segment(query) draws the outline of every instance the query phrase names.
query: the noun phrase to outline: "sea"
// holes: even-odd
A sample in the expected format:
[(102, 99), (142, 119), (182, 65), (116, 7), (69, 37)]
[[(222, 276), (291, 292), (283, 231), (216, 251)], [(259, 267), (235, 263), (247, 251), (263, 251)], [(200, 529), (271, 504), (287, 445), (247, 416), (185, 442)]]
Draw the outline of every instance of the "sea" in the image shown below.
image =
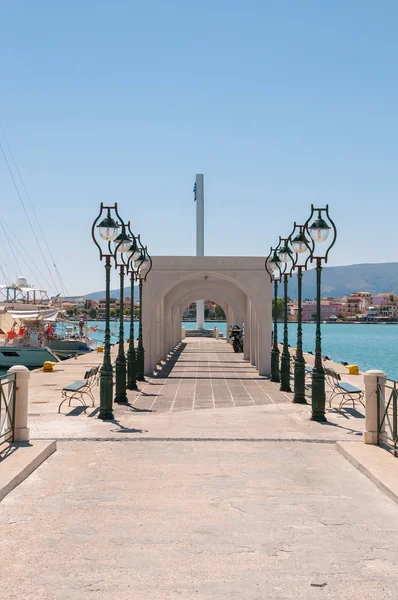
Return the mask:
[[(357, 364), (360, 370), (379, 369), (385, 371), (390, 378), (398, 380), (398, 324), (349, 324), (327, 323), (322, 325), (322, 354), (339, 363), (343, 361), (349, 364)], [(303, 347), (304, 351), (314, 352), (315, 340), (315, 323), (303, 323)], [(104, 338), (105, 323), (101, 321), (89, 321), (88, 325), (93, 328), (89, 336), (102, 343)], [(289, 343), (290, 347), (296, 347), (297, 323), (288, 323)], [(117, 344), (119, 335), (119, 321), (111, 321), (111, 342)], [(222, 334), (226, 335), (226, 322), (211, 321), (204, 324), (209, 330), (217, 326)], [(130, 323), (125, 320), (124, 327), (125, 340), (129, 337), (130, 329)], [(196, 329), (196, 322), (183, 322), (182, 325), (187, 329)], [(278, 329), (278, 341), (282, 343), (283, 329), (283, 324), (280, 322)], [(138, 322), (134, 322), (134, 337), (138, 336)], [(5, 371), (0, 371), (0, 375), (4, 375)]]
[[(327, 356), (336, 363), (345, 362), (358, 365), (360, 371), (365, 371), (371, 369), (379, 369), (385, 371), (389, 377), (398, 380), (398, 324), (362, 324), (324, 323), (322, 327), (322, 354)], [(303, 323), (303, 350), (315, 353), (315, 323)], [(297, 323), (288, 323), (289, 343), (291, 347), (296, 347), (297, 333)], [(226, 322), (211, 321), (205, 323), (206, 328), (211, 329), (217, 326), (222, 334), (226, 336)], [(112, 343), (116, 343), (118, 339), (118, 332), (119, 326), (118, 322), (111, 321)], [(283, 323), (278, 323), (278, 339), (281, 343), (283, 339)], [(92, 332), (91, 337), (103, 342), (103, 332)], [(183, 322), (182, 325), (187, 329), (196, 329), (196, 322)], [(125, 322), (124, 330), (126, 339), (129, 335), (129, 323)], [(104, 323), (92, 322), (92, 326), (104, 329)], [(138, 323), (135, 321), (135, 338), (138, 332)]]

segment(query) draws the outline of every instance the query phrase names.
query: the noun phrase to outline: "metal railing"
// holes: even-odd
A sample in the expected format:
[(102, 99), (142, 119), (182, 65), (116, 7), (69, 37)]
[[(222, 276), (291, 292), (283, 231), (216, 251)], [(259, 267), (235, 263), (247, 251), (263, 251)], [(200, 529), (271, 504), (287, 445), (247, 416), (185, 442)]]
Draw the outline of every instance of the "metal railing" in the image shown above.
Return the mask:
[(14, 442), (15, 401), (16, 389), (16, 374), (11, 374), (0, 377), (0, 454), (7, 449), (7, 444)]
[(378, 444), (386, 447), (396, 458), (398, 455), (398, 426), (397, 409), (398, 387), (398, 382), (380, 376), (377, 381), (377, 394), (378, 400), (377, 404), (378, 426)]

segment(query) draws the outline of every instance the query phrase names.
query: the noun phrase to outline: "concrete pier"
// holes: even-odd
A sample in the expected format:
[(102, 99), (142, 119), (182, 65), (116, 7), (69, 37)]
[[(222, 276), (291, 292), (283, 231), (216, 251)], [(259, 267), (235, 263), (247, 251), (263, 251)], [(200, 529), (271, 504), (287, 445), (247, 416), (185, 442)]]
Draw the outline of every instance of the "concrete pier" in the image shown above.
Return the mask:
[(0, 555), (5, 575), (2, 585), (4, 597), (80, 600), (93, 597), (97, 599), (198, 600), (315, 599), (322, 593), (329, 599), (395, 598), (398, 568), (398, 522), (396, 505), (334, 449), (336, 442), (355, 447), (365, 421), (362, 413), (353, 410), (341, 415), (333, 408), (327, 411), (328, 425), (309, 421), (310, 407), (291, 404), (291, 394), (280, 393), (278, 385), (259, 375), (251, 364), (222, 340), (185, 339), (159, 368), (157, 375), (140, 385), (139, 392), (129, 392), (129, 406), (115, 405), (115, 420), (103, 422), (95, 418), (99, 409), (66, 408), (65, 414), (57, 415), (63, 385), (81, 378), (86, 369), (102, 360), (102, 354), (92, 354), (58, 364), (53, 373), (32, 372), (28, 421), (32, 438), (57, 439), (58, 451), (0, 503), (0, 518), (6, 542), (0, 546)]

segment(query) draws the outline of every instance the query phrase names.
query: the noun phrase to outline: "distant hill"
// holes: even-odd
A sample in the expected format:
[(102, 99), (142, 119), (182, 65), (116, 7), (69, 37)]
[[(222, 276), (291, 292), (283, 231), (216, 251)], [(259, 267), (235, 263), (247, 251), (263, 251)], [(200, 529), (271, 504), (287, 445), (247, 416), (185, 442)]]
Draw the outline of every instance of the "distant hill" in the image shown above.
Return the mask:
[[(324, 267), (322, 273), (322, 296), (340, 297), (358, 291), (368, 291), (375, 295), (379, 293), (390, 292), (398, 295), (398, 263), (374, 263), (370, 264), (360, 264), (336, 267)], [(316, 271), (312, 269), (303, 274), (303, 298), (313, 299), (316, 295)], [(294, 276), (289, 284), (289, 297), (297, 299), (297, 286), (296, 279)], [(105, 290), (84, 295), (86, 298), (96, 300), (105, 296)], [(111, 297), (119, 298), (119, 290), (115, 289), (111, 291)], [(138, 300), (138, 287), (134, 289), (134, 301)], [(130, 287), (125, 287), (125, 296), (130, 296)], [(282, 286), (279, 287), (280, 295), (282, 292)]]
[[(97, 301), (101, 298), (105, 298), (105, 290), (101, 290), (103, 291), (94, 292), (84, 295), (84, 298)], [(117, 289), (112, 289), (110, 292), (110, 297), (120, 299), (120, 288)], [(138, 301), (139, 297), (139, 291), (138, 286), (134, 286), (134, 302)], [(129, 286), (124, 288), (124, 297), (130, 297), (131, 293), (131, 288)]]
[[(370, 264), (360, 264), (336, 267), (324, 267), (322, 271), (322, 296), (341, 297), (359, 291), (369, 291), (374, 295), (385, 292), (390, 292), (398, 294), (398, 263), (374, 263)], [(303, 274), (303, 298), (313, 299), (316, 295), (316, 273), (313, 268)], [(294, 276), (289, 284), (289, 296), (293, 298), (297, 298), (297, 284)]]

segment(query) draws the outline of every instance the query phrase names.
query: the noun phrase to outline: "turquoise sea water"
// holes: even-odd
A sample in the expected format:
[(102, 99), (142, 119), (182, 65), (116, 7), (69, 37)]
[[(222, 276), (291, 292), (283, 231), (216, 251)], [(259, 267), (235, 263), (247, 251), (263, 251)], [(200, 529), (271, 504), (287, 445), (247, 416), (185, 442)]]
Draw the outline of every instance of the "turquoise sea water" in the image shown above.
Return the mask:
[[(379, 369), (384, 370), (390, 377), (398, 380), (398, 325), (382, 324), (322, 324), (322, 353), (336, 362), (346, 361), (350, 364), (358, 364), (360, 370)], [(315, 323), (303, 324), (303, 350), (314, 352), (315, 338)], [(291, 347), (296, 347), (297, 331), (297, 323), (289, 323), (289, 343)], [(208, 322), (204, 325), (209, 329), (219, 327), (221, 333), (226, 334), (226, 322)], [(112, 336), (112, 342), (116, 344), (118, 337), (118, 323), (112, 321), (111, 330), (116, 334)], [(196, 322), (184, 322), (183, 326), (187, 329), (196, 329)], [(283, 324), (279, 323), (278, 328), (278, 338), (281, 343), (283, 332)], [(99, 332), (90, 335), (101, 341), (103, 340), (103, 333)], [(125, 337), (129, 336), (129, 324), (125, 322)], [(103, 323), (95, 322), (93, 326), (104, 327)], [(135, 323), (135, 338), (138, 332), (138, 323)]]
[[(351, 364), (358, 364), (360, 370), (379, 369), (383, 370), (392, 378), (398, 380), (398, 325), (380, 324), (322, 324), (322, 353), (337, 362), (345, 361)], [(303, 350), (314, 352), (315, 324), (303, 324)], [(96, 332), (92, 331), (89, 336), (103, 343), (105, 323), (96, 321), (87, 323), (96, 328)], [(292, 348), (296, 346), (297, 325), (289, 322), (289, 343)], [(111, 342), (116, 344), (118, 340), (119, 322), (111, 321)], [(226, 322), (214, 322), (205, 323), (207, 328), (212, 329), (217, 326), (222, 334), (226, 335)], [(195, 329), (197, 324), (193, 322), (183, 322), (185, 329)], [(126, 321), (124, 325), (125, 338), (129, 338), (130, 324)], [(283, 324), (278, 324), (278, 340), (282, 342)], [(134, 322), (135, 339), (138, 334), (138, 322)]]

